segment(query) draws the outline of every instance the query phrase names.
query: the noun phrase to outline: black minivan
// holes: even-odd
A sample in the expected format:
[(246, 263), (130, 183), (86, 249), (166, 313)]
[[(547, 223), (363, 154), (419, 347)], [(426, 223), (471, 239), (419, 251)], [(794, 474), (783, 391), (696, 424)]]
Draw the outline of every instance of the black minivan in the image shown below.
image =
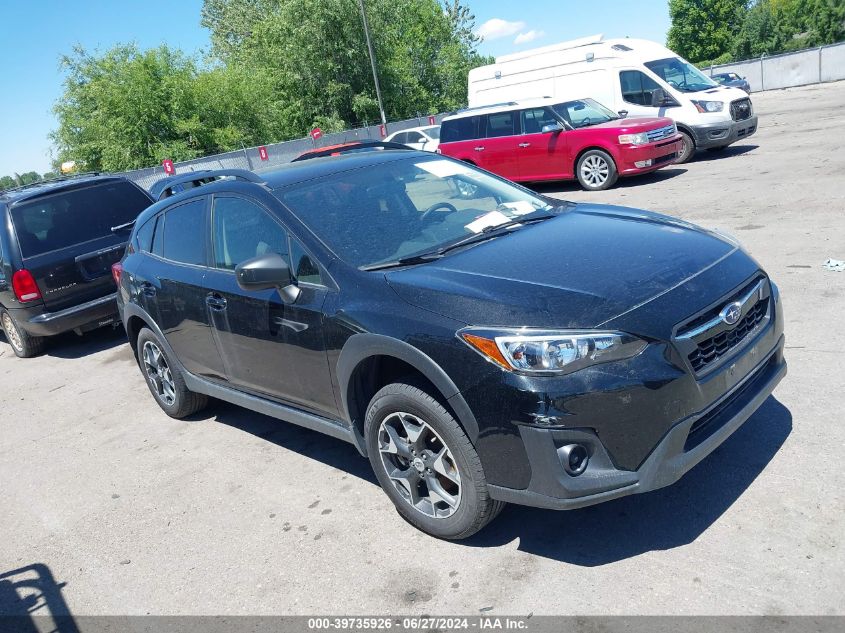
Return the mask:
[(153, 396), (166, 413), (178, 419), (200, 410), (211, 396), (349, 441), (370, 460), (379, 482), (401, 514), (420, 529), (442, 538), (463, 539), (486, 525), (507, 502), (558, 509), (576, 508), (671, 484), (717, 447), (758, 408), (785, 374), (783, 316), (778, 290), (757, 262), (730, 238), (666, 216), (634, 209), (551, 200), (462, 162), (429, 153), (400, 150), (360, 152), (299, 162), (260, 176), (245, 171), (175, 195), (148, 208), (137, 220), (124, 260), (114, 268), (119, 279), (118, 303), (131, 345)]
[(119, 176), (82, 175), (34, 184), (0, 193), (0, 322), (10, 345), (18, 357), (30, 357), (42, 353), (47, 337), (67, 331), (82, 332), (118, 322), (114, 280), (111, 275), (111, 265), (122, 257), (132, 222), (142, 210), (153, 202), (150, 195), (131, 181)]

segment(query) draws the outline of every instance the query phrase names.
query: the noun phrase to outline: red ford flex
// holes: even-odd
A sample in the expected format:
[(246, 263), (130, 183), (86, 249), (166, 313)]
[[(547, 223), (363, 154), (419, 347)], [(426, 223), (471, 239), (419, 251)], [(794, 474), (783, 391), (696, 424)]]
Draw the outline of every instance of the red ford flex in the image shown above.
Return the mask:
[(666, 117), (623, 118), (592, 99), (553, 102), (550, 98), (467, 109), (442, 120), (439, 151), (443, 154), (472, 163), (514, 181), (532, 181), (577, 179), (586, 190), (603, 190), (613, 185), (618, 177), (647, 173), (673, 163), (681, 150), (681, 138), (673, 121)]

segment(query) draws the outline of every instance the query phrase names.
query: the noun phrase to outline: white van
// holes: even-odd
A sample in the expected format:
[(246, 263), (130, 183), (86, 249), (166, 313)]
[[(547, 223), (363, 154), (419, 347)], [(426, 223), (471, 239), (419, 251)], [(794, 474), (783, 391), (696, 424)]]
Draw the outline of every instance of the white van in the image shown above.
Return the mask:
[(749, 96), (741, 89), (721, 86), (667, 48), (655, 42), (635, 39), (618, 39), (604, 40), (602, 34), (500, 57), (493, 64), (472, 69), (468, 78), (468, 105), (475, 107), (536, 97), (573, 98), (592, 98), (624, 116), (665, 116), (673, 118), (684, 139), (684, 151), (676, 162), (681, 163), (690, 159), (696, 149), (721, 149), (756, 132), (757, 120)]

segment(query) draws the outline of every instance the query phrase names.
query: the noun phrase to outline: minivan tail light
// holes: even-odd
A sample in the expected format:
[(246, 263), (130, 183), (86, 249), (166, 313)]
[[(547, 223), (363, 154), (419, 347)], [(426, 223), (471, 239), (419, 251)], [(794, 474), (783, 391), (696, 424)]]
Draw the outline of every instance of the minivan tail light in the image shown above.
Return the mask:
[(123, 271), (122, 262), (116, 262), (111, 267), (112, 276), (118, 288), (120, 285), (121, 276)]
[(12, 279), (12, 284), (14, 293), (18, 300), (23, 303), (41, 299), (42, 296), (33, 276), (28, 270), (22, 269), (14, 273)]

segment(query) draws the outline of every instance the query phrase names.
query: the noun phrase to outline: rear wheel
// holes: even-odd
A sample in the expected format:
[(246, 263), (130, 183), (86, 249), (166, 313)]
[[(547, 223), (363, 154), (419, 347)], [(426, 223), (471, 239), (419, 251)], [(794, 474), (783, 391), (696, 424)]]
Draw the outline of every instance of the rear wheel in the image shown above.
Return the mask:
[(0, 321), (7, 340), (17, 356), (23, 358), (28, 358), (36, 356), (42, 353), (46, 345), (46, 340), (42, 337), (38, 337), (32, 336), (19, 326), (9, 312), (4, 309), (0, 309)]
[(417, 528), (439, 538), (461, 540), (475, 533), (496, 517), (505, 504), (490, 498), (483, 470), (477, 453), (461, 427), (444, 407), (426, 391), (412, 384), (394, 383), (384, 387), (372, 399), (365, 419), (365, 434), (370, 462), (381, 485), (402, 516)]
[(693, 139), (687, 132), (679, 131), (683, 143), (681, 151), (675, 162), (677, 164), (682, 164), (688, 162), (693, 156), (695, 152), (695, 144)]
[(159, 405), (169, 416), (180, 419), (199, 411), (207, 405), (208, 399), (206, 395), (193, 392), (186, 387), (184, 379), (180, 371), (167, 355), (162, 344), (154, 333), (148, 328), (144, 328), (140, 331), (137, 341), (137, 355), (139, 364), (152, 394)]
[(609, 154), (601, 150), (594, 149), (586, 152), (578, 159), (576, 167), (576, 175), (581, 186), (586, 190), (595, 191), (608, 189), (615, 183), (618, 177), (617, 169), (613, 160)]

